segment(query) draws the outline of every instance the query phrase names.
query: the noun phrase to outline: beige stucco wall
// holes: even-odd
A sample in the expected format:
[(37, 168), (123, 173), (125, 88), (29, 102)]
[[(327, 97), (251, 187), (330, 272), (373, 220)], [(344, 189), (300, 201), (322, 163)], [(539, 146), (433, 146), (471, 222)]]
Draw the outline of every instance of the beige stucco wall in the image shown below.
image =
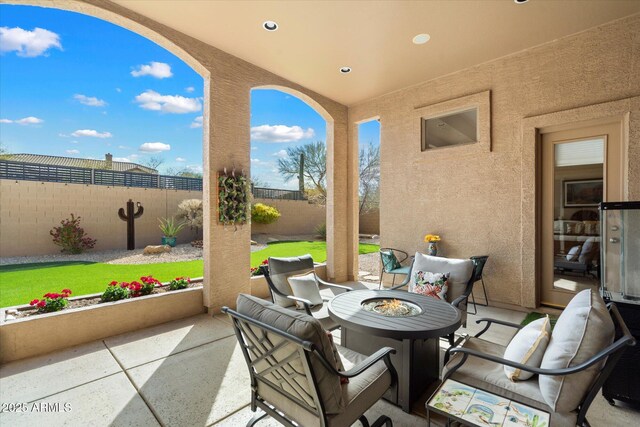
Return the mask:
[[(525, 136), (535, 134), (523, 131), (526, 118), (629, 98), (640, 94), (640, 14), (481, 65), (349, 107), (350, 140), (357, 141), (357, 123), (372, 117), (381, 117), (381, 244), (412, 252), (426, 249), (422, 240), (425, 233), (438, 233), (444, 238), (439, 246), (444, 256), (461, 257), (489, 254), (485, 276), (490, 302), (529, 306), (536, 305), (535, 258), (535, 140)], [(491, 149), (480, 151), (468, 146), (420, 152), (419, 110), (429, 105), (491, 90)], [(640, 103), (636, 98), (603, 110), (620, 115), (620, 107), (627, 110), (628, 144), (627, 148), (626, 197), (632, 201), (640, 198)], [(576, 122), (590, 114), (591, 108), (570, 114), (553, 116)], [(352, 168), (355, 163), (355, 148), (350, 146)]]
[[(202, 192), (118, 187), (27, 181), (0, 180), (0, 256), (4, 257), (60, 253), (60, 248), (53, 244), (49, 231), (72, 213), (82, 218), (81, 225), (90, 237), (98, 240), (94, 250), (127, 249), (127, 223), (118, 217), (118, 208), (126, 208), (126, 203), (129, 199), (141, 203), (144, 209), (143, 215), (135, 220), (136, 248), (142, 248), (147, 245), (159, 245), (162, 234), (158, 227), (158, 218), (166, 218), (176, 214), (178, 205), (183, 199), (202, 198)], [(194, 231), (185, 228), (178, 237), (178, 243), (187, 243), (195, 237)]]
[(326, 211), (325, 207), (312, 204), (306, 201), (285, 200), (271, 199), (261, 199), (255, 198), (252, 203), (262, 203), (277, 208), (282, 216), (274, 223), (266, 225), (264, 224), (252, 223), (251, 230), (252, 234), (260, 233), (291, 235), (314, 234), (317, 226), (326, 222)]
[(363, 214), (359, 215), (359, 233), (364, 234), (373, 234), (380, 235), (380, 212), (377, 210)]
[(249, 293), (251, 289), (249, 279), (245, 272), (250, 260), (250, 227), (230, 228), (215, 224), (215, 173), (225, 168), (250, 171), (250, 90), (257, 87), (275, 87), (283, 89), (299, 97), (316, 109), (327, 121), (328, 177), (327, 227), (328, 231), (328, 276), (336, 281), (347, 280), (348, 225), (347, 216), (347, 107), (247, 62), (127, 9), (105, 0), (0, 0), (4, 3), (35, 5), (65, 9), (87, 14), (115, 23), (148, 38), (176, 54), (205, 78), (203, 118), (204, 153), (204, 186), (205, 222), (211, 225), (205, 229), (204, 305), (212, 312), (219, 312), (222, 306), (234, 306), (238, 292)]

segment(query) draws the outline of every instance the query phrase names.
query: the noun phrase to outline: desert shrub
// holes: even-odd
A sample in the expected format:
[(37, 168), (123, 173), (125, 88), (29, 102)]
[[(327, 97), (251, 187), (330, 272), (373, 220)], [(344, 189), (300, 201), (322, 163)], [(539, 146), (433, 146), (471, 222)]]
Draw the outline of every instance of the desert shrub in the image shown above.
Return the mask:
[(203, 228), (203, 202), (199, 199), (185, 199), (178, 205), (176, 217), (177, 219), (182, 221), (185, 225), (190, 227), (195, 233), (197, 235), (199, 229)]
[(322, 223), (315, 227), (315, 232), (318, 236), (324, 240), (326, 240), (327, 231), (326, 228), (326, 223)]
[(251, 217), (253, 222), (261, 224), (271, 224), (275, 222), (279, 219), (281, 215), (279, 211), (275, 207), (267, 205), (261, 203), (257, 203), (252, 206), (251, 213)]
[(84, 230), (80, 225), (81, 217), (75, 217), (74, 214), (70, 214), (72, 218), (61, 220), (61, 226), (55, 227), (50, 231), (50, 234), (53, 238), (53, 243), (61, 247), (63, 253), (77, 254), (82, 253), (85, 249), (89, 249), (93, 248), (97, 240), (87, 236)]

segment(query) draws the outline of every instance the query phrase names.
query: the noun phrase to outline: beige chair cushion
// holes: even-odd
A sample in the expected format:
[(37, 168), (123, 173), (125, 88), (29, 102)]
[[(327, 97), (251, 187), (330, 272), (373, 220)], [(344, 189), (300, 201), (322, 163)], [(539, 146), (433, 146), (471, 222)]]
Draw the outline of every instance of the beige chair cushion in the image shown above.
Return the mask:
[[(334, 360), (332, 347), (325, 331), (319, 321), (301, 311), (290, 310), (252, 296), (240, 294), (237, 299), (237, 311), (242, 314), (306, 341), (312, 342), (328, 361)], [(327, 414), (337, 414), (344, 411), (345, 403), (340, 383), (339, 377), (328, 370), (315, 355), (311, 353), (310, 357), (320, 395), (323, 401)], [(294, 389), (298, 387), (308, 390), (312, 388), (311, 379), (301, 375), (295, 377), (295, 382), (282, 383), (283, 388), (290, 387)], [(271, 398), (270, 394), (275, 391), (260, 381), (258, 390), (259, 394), (264, 394), (265, 399)], [(273, 357), (281, 356), (285, 359), (296, 347), (292, 344)], [(272, 334), (268, 337), (274, 344), (284, 339)], [(298, 363), (297, 372), (303, 373), (302, 363)], [(314, 406), (313, 401), (307, 401), (309, 405)], [(272, 382), (279, 383), (278, 379), (274, 378)], [(278, 400), (272, 400), (279, 407)]]
[[(577, 418), (577, 412), (568, 412), (564, 413), (554, 412), (546, 403), (540, 391), (537, 376), (526, 381), (512, 382), (505, 375), (503, 365), (475, 357), (469, 356), (467, 360), (450, 378), (460, 382), (550, 413), (550, 427), (575, 427)], [(463, 347), (499, 357), (503, 357), (506, 347), (477, 338), (469, 338)], [(443, 370), (443, 376), (460, 361), (461, 356), (455, 353)]]
[[(605, 304), (599, 294), (587, 289), (575, 295), (559, 317), (552, 334), (541, 364), (541, 368), (548, 369), (566, 368), (580, 364), (596, 354), (612, 343), (614, 338), (614, 326)], [(575, 409), (578, 405), (595, 379), (604, 361), (576, 374), (564, 376), (540, 376), (539, 382), (542, 395), (549, 406), (559, 412), (567, 412)]]
[[(551, 333), (551, 327), (549, 317), (546, 317), (533, 321), (520, 330), (518, 332), (509, 343), (504, 354), (505, 359), (527, 365), (532, 367), (539, 368), (549, 341)], [(504, 365), (504, 372), (511, 381), (525, 380), (530, 378), (535, 374), (525, 371)]]

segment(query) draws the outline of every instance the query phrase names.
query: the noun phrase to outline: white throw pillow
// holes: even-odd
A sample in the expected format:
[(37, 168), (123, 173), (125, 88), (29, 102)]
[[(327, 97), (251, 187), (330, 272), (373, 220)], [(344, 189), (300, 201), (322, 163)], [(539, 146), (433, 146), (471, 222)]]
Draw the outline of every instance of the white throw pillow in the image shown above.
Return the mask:
[[(314, 271), (306, 274), (290, 276), (287, 280), (292, 290), (294, 296), (300, 298), (310, 301), (313, 306), (318, 305), (322, 305), (324, 302), (320, 293), (318, 284)], [(296, 302), (297, 309), (304, 309), (304, 303)]]
[(567, 261), (577, 261), (581, 250), (581, 246), (580, 245), (576, 245), (571, 248), (566, 256)]
[[(529, 366), (539, 368), (550, 339), (551, 331), (551, 327), (549, 317), (545, 317), (534, 321), (519, 330), (508, 345), (504, 354), (504, 358), (511, 361), (516, 362)], [(535, 374), (525, 371), (504, 365), (504, 372), (511, 381), (525, 380), (530, 378)]]
[[(605, 303), (597, 292), (587, 289), (576, 294), (563, 311), (557, 321), (540, 367), (544, 369), (560, 369), (577, 365), (587, 360), (612, 343), (614, 338), (614, 325)], [(540, 391), (545, 401), (554, 411), (565, 413), (575, 410), (595, 378), (603, 364), (604, 360), (580, 372), (564, 376), (553, 376), (539, 375), (539, 382)]]

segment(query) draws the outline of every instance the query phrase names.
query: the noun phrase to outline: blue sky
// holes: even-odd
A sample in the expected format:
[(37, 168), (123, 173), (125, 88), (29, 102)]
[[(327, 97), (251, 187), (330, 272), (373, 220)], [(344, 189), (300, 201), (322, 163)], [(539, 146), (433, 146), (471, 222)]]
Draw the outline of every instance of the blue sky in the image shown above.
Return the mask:
[[(203, 79), (180, 59), (151, 41), (125, 29), (93, 17), (60, 10), (27, 6), (0, 5), (0, 144), (12, 153), (32, 153), (74, 157), (103, 159), (106, 152), (112, 153), (115, 160), (127, 160), (140, 163), (153, 156), (161, 156), (165, 162), (159, 171), (189, 169), (197, 172), (202, 170), (202, 129)], [(286, 154), (286, 148), (299, 144), (326, 140), (326, 126), (324, 120), (310, 107), (296, 97), (275, 90), (253, 90), (251, 94), (251, 174), (275, 188), (297, 188), (297, 182), (285, 183), (276, 171), (277, 159)], [(379, 143), (379, 133), (376, 121), (361, 126), (360, 141)]]

